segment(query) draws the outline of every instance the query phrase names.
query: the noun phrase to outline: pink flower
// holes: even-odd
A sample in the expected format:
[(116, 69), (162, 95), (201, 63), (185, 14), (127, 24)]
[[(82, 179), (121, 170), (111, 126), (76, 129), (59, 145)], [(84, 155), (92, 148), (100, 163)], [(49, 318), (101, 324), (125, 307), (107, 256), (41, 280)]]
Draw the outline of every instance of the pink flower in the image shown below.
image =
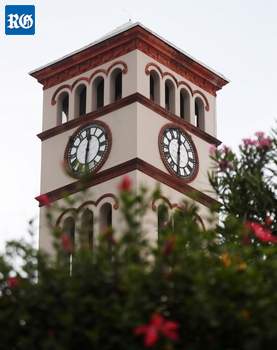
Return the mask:
[(129, 176), (125, 175), (122, 180), (118, 187), (120, 191), (124, 192), (128, 192), (130, 191), (132, 186), (132, 182)]
[(259, 132), (255, 132), (255, 136), (258, 138), (264, 138), (265, 133), (261, 131), (257, 131)]
[(273, 235), (271, 231), (262, 225), (256, 222), (248, 221), (247, 221), (245, 225), (249, 230), (253, 232), (257, 239), (258, 238), (260, 241), (265, 242), (270, 242), (276, 244), (277, 244), (277, 236)]
[(50, 205), (50, 198), (47, 196), (49, 195), (43, 194), (36, 197), (36, 198), (39, 202), (41, 206), (45, 206), (49, 207)]
[(262, 138), (258, 140), (257, 143), (257, 147), (260, 148), (265, 149), (270, 148), (272, 144), (272, 140), (269, 138)]
[(252, 146), (256, 145), (256, 141), (253, 140), (249, 138), (244, 139), (242, 140), (245, 147), (246, 146)]
[(68, 253), (72, 253), (74, 249), (73, 243), (70, 237), (67, 233), (63, 233), (61, 236), (61, 244), (64, 251)]
[(171, 321), (167, 321), (161, 314), (157, 313), (152, 315), (152, 318), (148, 324), (139, 326), (134, 329), (134, 335), (144, 335), (144, 347), (151, 347), (155, 345), (159, 339), (161, 335), (173, 341), (177, 341), (179, 339), (178, 330), (179, 326), (177, 322)]
[(10, 289), (13, 289), (19, 286), (20, 282), (19, 278), (17, 277), (9, 277), (7, 280), (7, 284)]

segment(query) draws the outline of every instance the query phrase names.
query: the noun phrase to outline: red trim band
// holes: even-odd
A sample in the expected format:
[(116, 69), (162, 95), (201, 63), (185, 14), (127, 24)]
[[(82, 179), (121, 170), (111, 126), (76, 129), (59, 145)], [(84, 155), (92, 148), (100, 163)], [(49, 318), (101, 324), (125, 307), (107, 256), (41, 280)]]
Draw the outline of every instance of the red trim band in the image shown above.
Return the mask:
[[(194, 200), (208, 207), (215, 206), (219, 204), (216, 200), (200, 191), (185, 183), (180, 179), (176, 178), (171, 175), (166, 173), (150, 164), (138, 158), (135, 158), (93, 175), (91, 178), (84, 181), (77, 181), (44, 194), (48, 197), (50, 203), (64, 197), (75, 193), (87, 188), (92, 187), (135, 170), (138, 170), (158, 181), (189, 197)], [(36, 197), (39, 202), (41, 195)], [(43, 204), (39, 205), (43, 207)]]
[(79, 126), (86, 122), (91, 122), (100, 117), (107, 114), (136, 102), (141, 103), (141, 104), (157, 113), (161, 116), (181, 127), (183, 127), (188, 131), (209, 143), (217, 146), (221, 144), (221, 141), (195, 126), (168, 111), (167, 110), (139, 93), (135, 93), (128, 96), (106, 106), (105, 106), (99, 110), (91, 112), (78, 118), (69, 121), (61, 125), (54, 127), (43, 132), (37, 135), (42, 141), (54, 136), (58, 135), (66, 131)]

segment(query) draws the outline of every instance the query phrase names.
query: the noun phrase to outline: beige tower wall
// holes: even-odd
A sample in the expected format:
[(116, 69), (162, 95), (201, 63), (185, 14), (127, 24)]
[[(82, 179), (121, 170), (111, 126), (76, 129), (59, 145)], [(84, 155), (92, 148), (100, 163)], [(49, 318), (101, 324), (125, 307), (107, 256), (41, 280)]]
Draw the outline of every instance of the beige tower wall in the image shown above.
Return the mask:
[[(78, 209), (84, 202), (93, 201), (96, 203), (83, 206), (83, 210), (88, 208), (93, 211), (94, 217), (94, 231), (95, 243), (97, 246), (97, 239), (101, 233), (100, 228), (100, 209), (102, 205), (108, 202), (113, 206), (112, 215), (115, 232), (120, 233), (124, 233), (125, 224), (120, 210), (119, 193), (119, 184), (121, 183), (123, 176), (120, 176), (88, 189), (83, 196), (76, 194), (70, 196), (71, 200), (73, 198), (77, 201), (70, 208)], [(49, 254), (53, 254), (53, 241), (51, 233), (47, 225), (46, 215), (48, 208), (42, 207), (40, 213), (40, 229), (39, 246)], [(142, 226), (149, 239), (155, 243), (157, 239), (157, 212), (152, 207), (153, 202), (150, 200), (147, 213), (143, 219)], [(125, 174), (130, 178), (133, 190), (138, 191), (141, 185), (146, 186), (150, 191), (156, 188), (158, 184), (153, 178), (137, 170)], [(185, 201), (192, 203), (193, 201), (185, 195), (163, 184), (159, 184), (162, 195), (168, 199), (172, 205), (177, 204), (181, 204)], [(210, 225), (207, 219), (210, 216), (208, 208), (201, 204), (196, 203), (199, 209), (198, 213), (203, 220), (206, 228)], [(55, 225), (63, 210), (50, 209), (53, 216), (53, 223)], [(62, 199), (55, 202), (55, 208), (59, 207), (64, 209), (64, 200)], [(82, 209), (77, 213), (77, 223), (80, 224), (80, 220)], [(157, 200), (156, 205), (162, 204), (162, 200)], [(75, 233), (77, 242), (78, 242), (78, 231)], [(119, 202), (119, 208), (115, 205)], [(61, 228), (63, 220), (61, 220)]]

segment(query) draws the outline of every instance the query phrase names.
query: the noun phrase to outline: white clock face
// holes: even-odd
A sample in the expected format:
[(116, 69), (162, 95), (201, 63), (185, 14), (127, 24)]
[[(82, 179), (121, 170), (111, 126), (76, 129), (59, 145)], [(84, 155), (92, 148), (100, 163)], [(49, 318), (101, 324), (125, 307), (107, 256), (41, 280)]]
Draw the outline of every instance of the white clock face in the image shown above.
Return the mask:
[(183, 179), (190, 180), (196, 176), (198, 165), (196, 150), (190, 136), (183, 130), (181, 128), (173, 126), (169, 126), (162, 129), (160, 136), (159, 141), (160, 152), (164, 163), (169, 171), (175, 175)]
[(65, 152), (65, 157), (70, 173), (75, 177), (80, 177), (83, 175), (91, 173), (95, 171), (103, 164), (107, 157), (111, 144), (111, 138), (108, 131), (107, 127), (102, 123), (96, 122), (98, 123), (92, 123), (85, 126), (78, 130), (70, 139)]

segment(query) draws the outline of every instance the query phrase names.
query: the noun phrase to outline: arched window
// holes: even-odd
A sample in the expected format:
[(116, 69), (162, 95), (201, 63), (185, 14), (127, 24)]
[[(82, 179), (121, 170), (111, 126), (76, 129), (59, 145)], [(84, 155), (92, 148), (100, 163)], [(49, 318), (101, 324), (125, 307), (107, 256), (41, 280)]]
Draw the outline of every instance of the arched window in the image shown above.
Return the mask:
[(110, 94), (111, 102), (114, 102), (122, 98), (122, 73), (121, 69), (117, 68), (112, 72), (111, 76), (110, 87)]
[(75, 94), (75, 116), (78, 117), (82, 115), (86, 114), (86, 99), (87, 89), (85, 85), (82, 84), (77, 87)]
[(93, 93), (92, 100), (92, 110), (96, 110), (103, 107), (104, 105), (104, 81), (103, 77), (99, 76), (94, 80), (92, 88), (92, 95)]
[[(64, 220), (63, 225), (63, 234), (64, 234), (68, 235), (71, 241), (73, 246), (74, 246), (75, 240), (75, 221), (73, 217), (68, 217)], [(72, 274), (73, 258), (73, 254), (71, 253), (67, 253), (65, 257), (67, 265), (68, 263), (69, 272), (70, 276)]]
[(100, 232), (104, 232), (105, 231), (110, 227), (112, 226), (112, 206), (110, 203), (106, 203), (102, 205), (100, 209)]
[(70, 216), (65, 219), (63, 223), (63, 233), (67, 234), (70, 238), (72, 242), (73, 246), (74, 245), (75, 239), (75, 222), (74, 218)]
[(64, 123), (68, 121), (69, 103), (69, 94), (66, 92), (62, 92), (59, 97), (58, 99), (57, 108), (57, 125), (63, 124)]
[(157, 211), (158, 227), (158, 240), (160, 239), (162, 234), (164, 230), (168, 224), (169, 218), (168, 208), (166, 205), (162, 204), (161, 203), (158, 207)]
[(158, 104), (160, 104), (160, 79), (158, 73), (155, 71), (151, 71), (150, 74), (150, 81), (149, 79), (150, 87), (150, 99), (154, 102)]
[(175, 113), (175, 88), (173, 82), (170, 80), (166, 80), (165, 83), (165, 106), (166, 110), (172, 112), (170, 113)]
[(180, 117), (185, 120), (189, 122), (190, 122), (190, 98), (189, 94), (185, 89), (181, 89), (180, 94)]
[(94, 232), (93, 228), (94, 222), (93, 212), (87, 208), (88, 209), (85, 209), (82, 215), (81, 220), (80, 240), (80, 247), (83, 248), (88, 249), (92, 249), (93, 247)]
[(205, 118), (204, 108), (204, 104), (201, 98), (197, 97), (195, 100), (195, 126), (199, 127), (200, 129), (205, 130), (205, 121), (204, 116)]

